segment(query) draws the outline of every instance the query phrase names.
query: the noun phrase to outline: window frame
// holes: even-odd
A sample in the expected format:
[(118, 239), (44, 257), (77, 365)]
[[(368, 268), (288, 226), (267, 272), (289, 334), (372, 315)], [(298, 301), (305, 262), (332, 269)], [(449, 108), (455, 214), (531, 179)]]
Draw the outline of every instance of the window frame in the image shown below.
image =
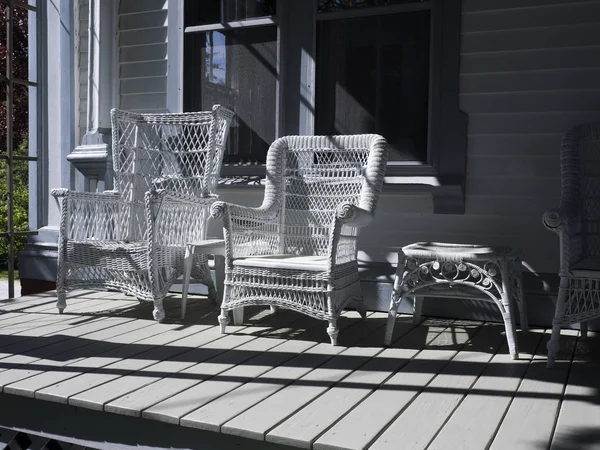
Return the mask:
[[(431, 10), (431, 36), (430, 59), (427, 163), (411, 161), (390, 161), (387, 166), (384, 189), (396, 192), (428, 192), (432, 193), (435, 213), (464, 213), (464, 201), (466, 170), (467, 116), (459, 108), (459, 80), (461, 3), (454, 0), (426, 0), (422, 2), (318, 13), (318, 1), (308, 2), (277, 1), (276, 15), (224, 23), (184, 27), (184, 3), (179, 0), (169, 0), (169, 55), (176, 54), (168, 74), (168, 103), (170, 111), (183, 111), (183, 41), (185, 32), (200, 32), (256, 26), (277, 26), (277, 69), (276, 114), (275, 137), (296, 134), (314, 135), (315, 123), (316, 53), (316, 30), (318, 21), (396, 13), (427, 9)], [(265, 165), (241, 163), (222, 165), (221, 177), (248, 177), (255, 186), (255, 177), (265, 176)], [(284, 65), (282, 55), (286, 55)]]

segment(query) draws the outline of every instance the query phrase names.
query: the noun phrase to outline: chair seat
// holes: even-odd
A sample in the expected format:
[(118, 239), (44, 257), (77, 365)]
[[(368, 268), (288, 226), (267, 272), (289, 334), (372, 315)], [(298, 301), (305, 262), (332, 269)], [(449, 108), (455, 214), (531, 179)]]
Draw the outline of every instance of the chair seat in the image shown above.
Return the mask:
[(260, 268), (297, 270), (312, 271), (323, 271), (327, 269), (327, 256), (301, 256), (290, 254), (273, 254), (269, 255), (255, 256), (233, 260), (233, 266), (254, 267)]
[(572, 266), (571, 271), (572, 275), (578, 278), (600, 278), (600, 259), (587, 258), (580, 261)]
[(501, 258), (516, 253), (510, 247), (493, 247), (480, 245), (431, 242), (419, 242), (402, 248), (403, 253), (408, 257), (419, 258), (433, 258), (439, 261), (483, 260), (492, 260)]

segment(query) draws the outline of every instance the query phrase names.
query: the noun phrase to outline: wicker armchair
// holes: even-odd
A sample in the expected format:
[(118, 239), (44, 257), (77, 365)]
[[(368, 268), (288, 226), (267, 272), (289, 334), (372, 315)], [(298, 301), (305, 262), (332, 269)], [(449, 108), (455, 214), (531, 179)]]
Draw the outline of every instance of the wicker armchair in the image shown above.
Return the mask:
[(329, 322), (327, 330), (332, 344), (336, 346), (338, 331), (337, 320), (344, 307), (354, 299), (362, 315), (366, 318), (366, 310), (363, 302), (357, 264), (357, 240), (360, 228), (369, 224), (373, 218), (381, 189), (387, 160), (388, 146), (384, 138), (378, 135), (353, 135), (349, 136), (289, 136), (278, 139), (270, 147), (267, 157), (267, 173), (264, 199), (261, 208), (251, 208), (217, 201), (212, 207), (212, 216), (223, 220), (226, 249), (224, 296), (219, 320), (223, 334), (229, 321), (229, 310), (238, 309), (233, 317), (241, 320), (240, 308), (249, 305), (267, 305), (292, 309)]
[(558, 351), (561, 327), (580, 322), (581, 333), (584, 337), (587, 333), (587, 320), (600, 317), (600, 124), (589, 124), (574, 128), (563, 136), (560, 156), (561, 162), (562, 192), (560, 208), (547, 211), (543, 217), (543, 224), (550, 230), (558, 234), (560, 249), (560, 282), (553, 324), (552, 336), (548, 346), (548, 367), (552, 367)]
[[(111, 113), (112, 129), (112, 148), (115, 190), (102, 193), (86, 193), (57, 189), (51, 193), (62, 200), (57, 278), (58, 308), (61, 314), (66, 306), (66, 292), (78, 288), (119, 291), (154, 303), (153, 317), (160, 322), (165, 318), (163, 300), (172, 284), (183, 272), (185, 246), (188, 242), (204, 239), (211, 205), (217, 199), (214, 195), (233, 112), (217, 105), (212, 111), (176, 114), (138, 114), (113, 109)], [(209, 274), (206, 257), (198, 256), (191, 276), (209, 286), (209, 296), (216, 298), (216, 293)]]

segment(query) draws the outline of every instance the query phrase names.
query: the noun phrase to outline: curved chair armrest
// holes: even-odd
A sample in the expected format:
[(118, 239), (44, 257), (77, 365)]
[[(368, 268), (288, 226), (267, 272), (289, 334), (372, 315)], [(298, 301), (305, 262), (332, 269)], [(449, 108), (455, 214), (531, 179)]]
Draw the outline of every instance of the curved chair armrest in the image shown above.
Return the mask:
[(96, 200), (104, 201), (108, 198), (109, 199), (114, 199), (114, 197), (118, 196), (120, 192), (113, 190), (105, 191), (101, 193), (93, 192), (84, 192), (74, 191), (64, 188), (56, 188), (51, 190), (51, 195), (57, 198), (65, 198), (70, 196), (87, 200)]
[(151, 203), (164, 200), (177, 202), (178, 203), (206, 207), (211, 205), (218, 200), (218, 196), (213, 194), (203, 197), (189, 195), (166, 189), (158, 189), (146, 192), (145, 197), (146, 201)]
[(236, 217), (237, 218), (246, 218), (250, 220), (273, 222), (278, 216), (278, 212), (273, 208), (266, 208), (263, 206), (257, 208), (244, 206), (220, 201), (216, 201), (211, 208), (211, 218), (224, 220), (226, 218)]
[(367, 225), (372, 221), (374, 216), (371, 212), (350, 203), (341, 203), (336, 209), (336, 218), (344, 225), (354, 227), (363, 227)]
[(571, 218), (569, 213), (566, 209), (562, 208), (554, 208), (546, 211), (543, 216), (542, 221), (544, 225), (547, 229), (556, 233), (560, 233), (565, 230), (570, 218)]

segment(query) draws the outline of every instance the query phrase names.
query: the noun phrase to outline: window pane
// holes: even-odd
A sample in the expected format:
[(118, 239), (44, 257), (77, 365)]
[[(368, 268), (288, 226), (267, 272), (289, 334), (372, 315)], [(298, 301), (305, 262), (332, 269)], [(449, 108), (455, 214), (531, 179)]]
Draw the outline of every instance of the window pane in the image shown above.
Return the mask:
[(224, 162), (265, 162), (267, 149), (275, 138), (276, 110), (277, 57), (277, 28), (273, 26), (261, 27), (201, 33), (185, 34), (185, 84), (184, 107), (186, 111), (210, 110), (214, 104), (220, 104), (233, 110), (236, 114), (231, 130)]
[(201, 25), (243, 20), (260, 17), (275, 15), (276, 11), (275, 0), (186, 0), (185, 7), (185, 26)]
[(375, 133), (383, 135), (390, 144), (390, 160), (409, 160), (427, 162), (427, 155), (430, 24), (430, 11), (416, 11), (403, 13), (319, 22), (317, 34), (317, 90), (316, 131), (320, 134), (342, 134)]
[(424, 0), (319, 0), (318, 12), (322, 13), (352, 9), (363, 8), (392, 5), (414, 3), (422, 3)]

